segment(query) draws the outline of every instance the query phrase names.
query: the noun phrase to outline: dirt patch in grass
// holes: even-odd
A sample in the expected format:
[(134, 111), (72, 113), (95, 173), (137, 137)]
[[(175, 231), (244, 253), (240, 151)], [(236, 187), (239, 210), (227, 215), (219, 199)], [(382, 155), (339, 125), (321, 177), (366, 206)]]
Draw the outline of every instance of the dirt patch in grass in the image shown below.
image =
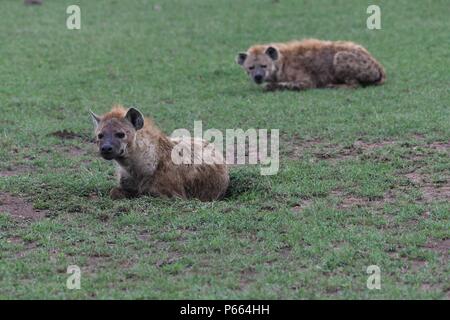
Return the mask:
[(319, 138), (302, 140), (295, 136), (292, 138), (284, 140), (285, 151), (290, 159), (301, 159), (305, 153), (310, 153), (316, 158), (320, 160), (340, 161), (350, 159), (367, 153), (373, 150), (382, 148), (389, 145), (393, 145), (398, 143), (392, 140), (384, 140), (372, 143), (361, 140), (357, 140), (349, 146), (344, 146), (325, 142)]
[(61, 130), (59, 130), (48, 134), (47, 136), (53, 136), (61, 139), (62, 140), (71, 140), (78, 139), (87, 142), (94, 142), (94, 140), (92, 137), (82, 133), (78, 133), (65, 129)]
[(293, 160), (297, 160), (302, 158), (304, 153), (311, 152), (314, 154), (314, 152), (325, 154), (327, 153), (327, 151), (337, 147), (338, 146), (328, 143), (324, 143), (321, 139), (317, 138), (311, 139), (301, 139), (296, 134), (290, 137), (286, 136), (282, 136), (280, 146), (288, 157)]
[(80, 148), (73, 146), (72, 146), (68, 148), (67, 147), (66, 152), (71, 156), (77, 157), (86, 154), (86, 151)]
[(56, 146), (58, 153), (63, 154), (70, 157), (79, 157), (87, 155), (95, 155), (95, 147), (93, 144), (89, 143), (85, 145), (87, 146), (82, 148), (74, 145), (64, 145)]
[(33, 209), (33, 205), (29, 203), (22, 198), (13, 196), (7, 193), (0, 192), (0, 212), (6, 212), (14, 218), (24, 219), (31, 220), (37, 220), (45, 217), (45, 211)]
[(425, 246), (425, 248), (429, 249), (437, 254), (442, 257), (444, 261), (448, 261), (449, 257), (450, 245), (450, 237), (449, 239), (429, 241)]
[(4, 170), (0, 170), (0, 177), (4, 177), (17, 176), (29, 173), (33, 171), (33, 167), (32, 166), (22, 165), (18, 165), (18, 166), (11, 167), (13, 166), (7, 168)]
[[(432, 151), (446, 152), (450, 151), (450, 142), (442, 142), (438, 141), (429, 143), (424, 145), (412, 144), (391, 139), (382, 140), (373, 142), (369, 142), (359, 139), (347, 146), (329, 143), (318, 138), (310, 139), (302, 139), (295, 135), (291, 137), (284, 136), (280, 145), (284, 148), (283, 153), (287, 155), (290, 159), (297, 160), (303, 158), (304, 154), (312, 154), (317, 160), (327, 160), (335, 162), (362, 157), (367, 157), (374, 156), (374, 152), (388, 146), (407, 146), (411, 148), (411, 156), (408, 160), (416, 161), (421, 160), (427, 156), (427, 152), (416, 152), (421, 149)], [(389, 159), (378, 154), (375, 158), (381, 161), (389, 161)], [(423, 142), (423, 138), (414, 138), (419, 141)]]
[(337, 207), (339, 209), (348, 209), (356, 207), (364, 208), (363, 207), (379, 208), (383, 207), (387, 203), (393, 203), (395, 200), (395, 196), (391, 190), (387, 191), (382, 197), (373, 198), (365, 197), (360, 197), (352, 194), (346, 193), (341, 190), (335, 190), (330, 193), (339, 199)]
[(64, 129), (65, 130), (60, 130), (53, 132), (48, 135), (53, 136), (60, 138), (64, 140), (68, 140), (80, 138), (83, 138), (83, 136), (77, 133)]
[(333, 194), (339, 197), (340, 199), (338, 206), (339, 209), (346, 209), (354, 207), (366, 207), (370, 205), (368, 204), (373, 204), (370, 200), (365, 198), (359, 197), (352, 195), (344, 195), (337, 192), (333, 192)]
[(181, 259), (181, 256), (179, 254), (175, 254), (172, 256), (170, 256), (164, 259), (161, 259), (159, 260), (155, 263), (156, 267), (160, 268), (166, 266), (173, 264), (177, 262)]
[(310, 199), (304, 199), (292, 207), (292, 211), (297, 212), (295, 213), (299, 213), (301, 212), (310, 206), (314, 202)]
[(441, 286), (437, 285), (438, 284), (423, 283), (420, 287), (421, 290), (427, 292), (440, 292), (441, 290)]
[(91, 266), (94, 267), (100, 266), (111, 259), (111, 255), (110, 254), (102, 253), (104, 254), (97, 253), (93, 253), (93, 254), (88, 256), (87, 259), (87, 265), (91, 267)]
[[(418, 172), (412, 172), (404, 175), (413, 185), (418, 187), (422, 194), (422, 198), (420, 199), (424, 202), (441, 201), (450, 201), (450, 183), (433, 183), (431, 179), (428, 175)], [(443, 179), (443, 181), (448, 181), (448, 179)]]
[(450, 151), (450, 142), (434, 142), (429, 145), (430, 148), (440, 151)]
[(237, 286), (240, 290), (244, 290), (245, 289), (255, 281), (256, 280), (254, 280), (257, 275), (257, 271), (256, 270), (252, 265), (241, 270), (240, 273), (239, 285)]
[(23, 258), (27, 256), (29, 254), (38, 249), (38, 247), (37, 243), (33, 242), (26, 241), (22, 241), (18, 243), (21, 244), (24, 246), (23, 250), (22, 250), (16, 254), (16, 257), (19, 258)]
[(365, 142), (361, 140), (356, 140), (352, 145), (348, 146), (341, 146), (337, 145), (331, 146), (325, 146), (322, 151), (318, 152), (313, 152), (314, 156), (319, 159), (327, 159), (333, 162), (352, 159), (362, 156), (364, 156), (368, 154), (374, 150), (383, 148), (387, 146), (395, 144), (395, 142), (390, 140), (382, 141), (371, 143)]
[[(335, 190), (331, 192), (331, 196), (338, 198), (337, 209), (345, 210), (355, 208), (369, 208), (380, 209), (386, 204), (390, 203), (394, 203), (396, 199), (394, 192), (391, 190), (388, 191), (381, 197), (372, 198), (368, 197), (362, 197), (346, 192), (342, 190)], [(314, 200), (308, 199), (301, 201), (292, 207), (291, 210), (297, 213), (304, 211), (307, 208), (312, 205), (313, 201)]]

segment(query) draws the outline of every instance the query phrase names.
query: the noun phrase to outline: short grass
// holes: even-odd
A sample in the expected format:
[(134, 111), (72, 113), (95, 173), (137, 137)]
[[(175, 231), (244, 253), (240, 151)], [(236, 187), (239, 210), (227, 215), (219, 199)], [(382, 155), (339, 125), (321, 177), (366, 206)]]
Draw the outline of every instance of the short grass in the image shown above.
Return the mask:
[[(449, 298), (449, 182), (450, 96), (449, 1), (375, 1), (382, 9), (382, 30), (368, 31), (366, 8), (374, 1), (240, 0), (215, 1), (205, 0), (125, 1), (45, 0), (42, 6), (25, 7), (20, 0), (2, 0), (0, 4), (0, 173), (0, 192), (25, 199), (47, 214), (42, 220), (25, 220), (0, 212), (0, 299), (64, 298), (235, 299), (253, 298), (288, 299), (390, 299)], [(233, 167), (229, 198), (213, 203), (145, 198), (112, 202), (107, 193), (114, 184), (114, 165), (98, 158), (91, 143), (92, 125), (87, 110), (103, 113), (114, 103), (137, 106), (167, 133), (177, 128), (193, 128), (194, 120), (202, 120), (204, 128), (260, 128), (281, 130), (281, 166), (277, 176), (260, 176), (258, 166)], [(234, 55), (256, 42), (282, 41), (307, 37), (353, 40), (366, 46), (386, 67), (388, 80), (384, 86), (353, 90), (314, 90), (303, 92), (264, 92), (251, 83), (234, 62)], [(82, 30), (66, 30), (66, 6), (78, 3), (82, 11)], [(81, 290), (66, 289), (67, 265), (77, 264), (82, 270)], [(378, 265), (381, 270), (381, 290), (369, 290), (366, 286), (368, 265)], [(75, 135), (67, 140), (51, 134), (63, 129)], [(408, 174), (422, 177), (415, 182)]]

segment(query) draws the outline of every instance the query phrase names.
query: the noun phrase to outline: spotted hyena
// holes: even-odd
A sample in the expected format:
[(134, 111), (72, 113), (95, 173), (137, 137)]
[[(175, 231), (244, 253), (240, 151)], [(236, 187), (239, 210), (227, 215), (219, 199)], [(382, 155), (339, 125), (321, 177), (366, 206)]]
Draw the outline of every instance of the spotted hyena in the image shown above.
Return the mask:
[[(119, 186), (111, 189), (110, 196), (114, 199), (147, 195), (162, 197), (195, 198), (205, 201), (211, 201), (219, 199), (225, 194), (229, 181), (228, 170), (220, 154), (216, 153), (217, 158), (210, 162), (178, 163), (173, 161), (172, 150), (194, 150), (193, 157), (202, 158), (201, 152), (206, 148), (211, 149), (213, 145), (205, 141), (192, 140), (192, 145), (179, 139), (171, 139), (156, 127), (151, 119), (145, 118), (136, 108), (125, 109), (121, 106), (117, 106), (107, 113), (101, 116), (91, 113), (95, 126), (96, 139), (100, 155), (107, 160), (116, 161)], [(179, 146), (183, 143), (187, 144), (184, 149)]]
[(267, 90), (283, 89), (299, 90), (311, 88), (324, 88), (353, 87), (382, 84), (386, 78), (384, 67), (362, 46), (352, 42), (336, 41), (324, 41), (313, 39), (300, 40), (286, 43), (276, 43), (252, 46), (244, 53), (239, 53), (236, 58), (236, 62), (241, 65), (255, 83), (260, 84), (264, 83)]

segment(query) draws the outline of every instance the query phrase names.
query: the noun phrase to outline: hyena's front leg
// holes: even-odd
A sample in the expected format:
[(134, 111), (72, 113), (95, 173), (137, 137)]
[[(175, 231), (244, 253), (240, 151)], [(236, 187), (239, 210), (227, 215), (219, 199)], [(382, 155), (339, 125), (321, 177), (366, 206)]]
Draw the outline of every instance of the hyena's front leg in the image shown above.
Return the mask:
[(128, 198), (132, 197), (122, 189), (119, 187), (115, 187), (111, 189), (109, 194), (111, 199), (116, 200)]
[(348, 83), (341, 83), (337, 84), (333, 83), (329, 84), (326, 85), (325, 88), (334, 89), (344, 88), (345, 89), (355, 89), (359, 87), (360, 86), (358, 82), (356, 81), (348, 81)]
[(306, 82), (271, 82), (266, 84), (265, 89), (266, 91), (283, 90), (297, 90), (297, 91), (311, 88), (315, 87), (309, 82), (304, 81)]
[(116, 187), (110, 190), (110, 197), (115, 200), (120, 199), (136, 197), (138, 194), (137, 182), (129, 175), (125, 172), (121, 171), (118, 176), (119, 182), (119, 187)]

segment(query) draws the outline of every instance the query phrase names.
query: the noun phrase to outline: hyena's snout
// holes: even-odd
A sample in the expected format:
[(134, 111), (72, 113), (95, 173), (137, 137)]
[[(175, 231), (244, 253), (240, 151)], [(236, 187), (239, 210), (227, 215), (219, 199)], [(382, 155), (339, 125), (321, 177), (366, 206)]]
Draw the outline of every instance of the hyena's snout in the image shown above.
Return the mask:
[(253, 78), (254, 80), (257, 84), (261, 84), (263, 82), (264, 76), (263, 74), (255, 74)]
[(106, 139), (100, 143), (99, 148), (100, 155), (105, 159), (107, 160), (111, 160), (120, 157), (123, 153), (124, 152), (122, 148), (121, 147), (120, 143), (115, 143), (117, 142), (107, 139)]
[(257, 68), (250, 73), (251, 77), (255, 83), (260, 84), (265, 80), (266, 72), (261, 68)]
[(105, 158), (109, 158), (112, 159), (113, 157), (113, 147), (110, 143), (101, 145), (100, 150), (101, 155)]

